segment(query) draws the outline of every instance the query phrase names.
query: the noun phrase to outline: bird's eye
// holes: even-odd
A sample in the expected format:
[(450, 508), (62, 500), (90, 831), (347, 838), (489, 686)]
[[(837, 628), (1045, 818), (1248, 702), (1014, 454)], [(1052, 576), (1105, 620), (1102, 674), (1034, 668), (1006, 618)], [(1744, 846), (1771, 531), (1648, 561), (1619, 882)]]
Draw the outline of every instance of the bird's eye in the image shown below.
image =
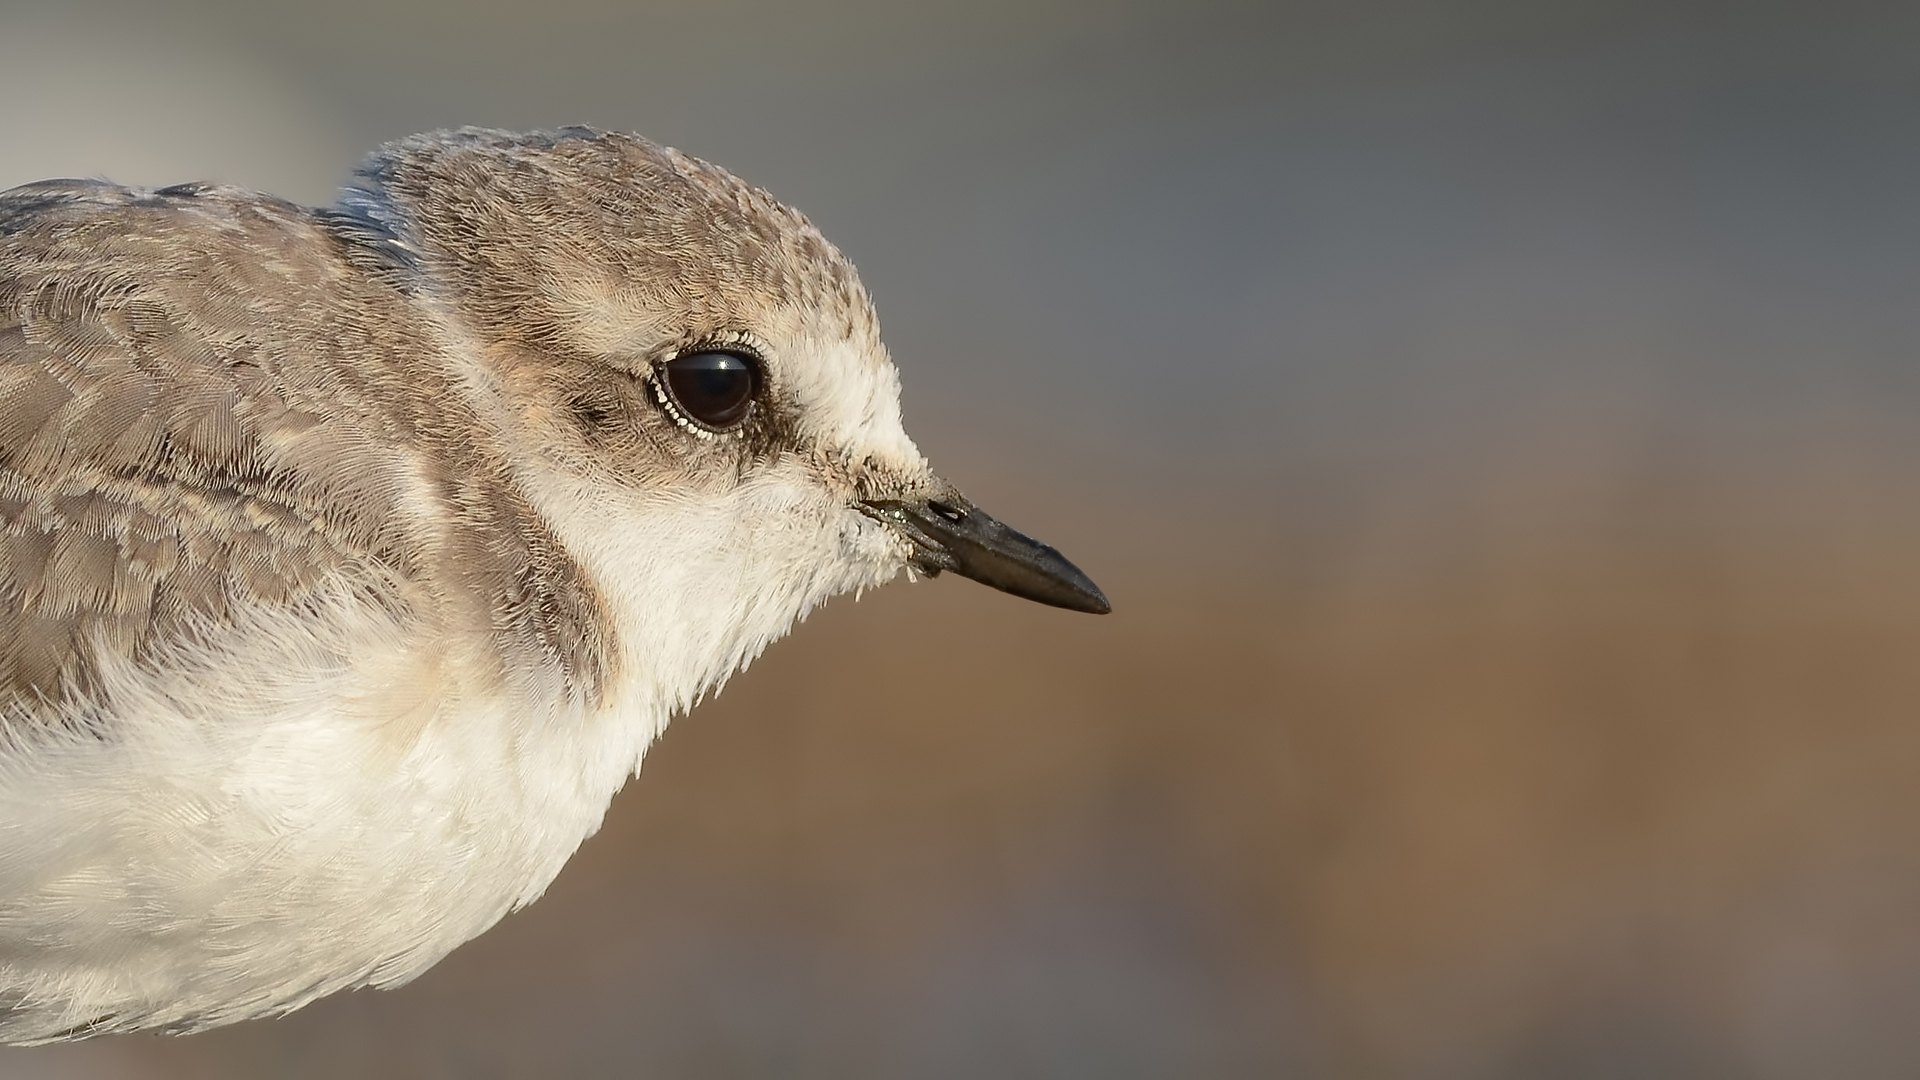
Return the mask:
[(730, 429), (744, 421), (761, 389), (762, 377), (758, 363), (749, 356), (729, 351), (707, 350), (683, 354), (662, 365), (663, 381), (677, 409), (697, 424), (719, 431)]

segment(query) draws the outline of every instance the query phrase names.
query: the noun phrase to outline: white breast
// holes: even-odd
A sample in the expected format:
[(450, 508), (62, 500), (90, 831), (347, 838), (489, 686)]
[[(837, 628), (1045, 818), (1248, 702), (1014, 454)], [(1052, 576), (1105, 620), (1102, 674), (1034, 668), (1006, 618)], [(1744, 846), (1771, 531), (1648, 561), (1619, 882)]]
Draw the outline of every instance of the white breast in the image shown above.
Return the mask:
[(19, 728), (0, 761), (0, 980), (12, 1009), (0, 1012), (0, 1039), (45, 1039), (80, 1025), (195, 1027), (290, 1009), (344, 986), (401, 982), (540, 893), (598, 821), (635, 759), (612, 771), (581, 766), (608, 758), (607, 744), (631, 746), (664, 719), (592, 714), (536, 670), (521, 685), (554, 688), (544, 699), (471, 689), (491, 685), (477, 639), (399, 623), (359, 602), (339, 597), (311, 618), (257, 614), (156, 674), (122, 667), (105, 673), (116, 711), (104, 735)]

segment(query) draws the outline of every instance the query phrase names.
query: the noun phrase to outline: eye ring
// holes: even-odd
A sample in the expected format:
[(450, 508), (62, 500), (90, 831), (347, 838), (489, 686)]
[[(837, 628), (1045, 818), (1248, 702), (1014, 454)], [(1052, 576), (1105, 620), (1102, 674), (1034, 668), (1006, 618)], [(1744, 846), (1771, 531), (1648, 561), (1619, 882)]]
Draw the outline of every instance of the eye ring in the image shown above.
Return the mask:
[(702, 438), (736, 433), (751, 415), (765, 385), (763, 364), (756, 355), (735, 345), (725, 347), (695, 346), (655, 365), (653, 385), (662, 406), (679, 426)]

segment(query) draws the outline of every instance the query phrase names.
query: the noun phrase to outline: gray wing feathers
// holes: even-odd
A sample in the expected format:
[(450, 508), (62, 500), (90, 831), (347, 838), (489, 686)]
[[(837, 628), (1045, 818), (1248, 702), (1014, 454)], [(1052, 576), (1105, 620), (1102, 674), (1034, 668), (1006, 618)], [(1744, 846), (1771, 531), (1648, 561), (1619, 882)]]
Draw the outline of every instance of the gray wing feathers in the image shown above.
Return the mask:
[(353, 345), (355, 305), (336, 245), (310, 215), (284, 203), (214, 188), (141, 194), (98, 184), (41, 184), (0, 196), (0, 712), (16, 712), (88, 691), (101, 650), (134, 659), (243, 603), (295, 604), (326, 576), (346, 566), (405, 558), (394, 533), (395, 455), (407, 425), (377, 405), (379, 389), (312, 352)]

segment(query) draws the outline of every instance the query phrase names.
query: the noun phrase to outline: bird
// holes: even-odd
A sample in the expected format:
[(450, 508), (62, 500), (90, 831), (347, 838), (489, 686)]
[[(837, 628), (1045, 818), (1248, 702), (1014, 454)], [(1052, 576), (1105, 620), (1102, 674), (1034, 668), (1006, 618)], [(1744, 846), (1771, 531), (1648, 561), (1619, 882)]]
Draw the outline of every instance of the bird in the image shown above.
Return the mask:
[(1107, 597), (1061, 553), (992, 518), (933, 470), (901, 425), (899, 377), (855, 268), (804, 216), (717, 166), (634, 135), (573, 126), (531, 134), (468, 128), (403, 137), (368, 156), (332, 207), (312, 208), (228, 185), (127, 187), (100, 180), (42, 180), (0, 193), (0, 1043), (35, 1044), (145, 1029), (179, 1034), (291, 1011), (337, 990), (404, 983), (542, 892), (602, 817), (659, 732), (831, 596), (947, 571), (1053, 607), (1106, 614)]

